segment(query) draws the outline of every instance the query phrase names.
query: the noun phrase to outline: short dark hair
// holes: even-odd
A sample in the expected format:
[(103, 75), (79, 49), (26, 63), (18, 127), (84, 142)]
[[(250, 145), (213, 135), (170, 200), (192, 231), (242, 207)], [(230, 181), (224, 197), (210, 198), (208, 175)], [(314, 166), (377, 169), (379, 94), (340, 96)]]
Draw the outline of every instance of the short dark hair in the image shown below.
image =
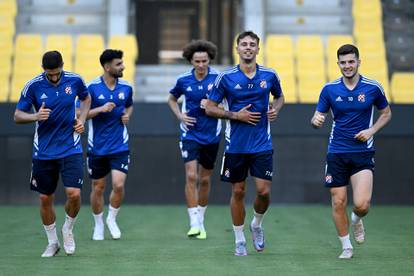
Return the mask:
[(344, 55), (351, 54), (355, 54), (356, 58), (359, 59), (359, 51), (357, 47), (351, 44), (344, 44), (346, 45), (342, 45), (337, 51), (337, 57), (339, 60), (339, 56)]
[(51, 69), (49, 70), (60, 68), (63, 66), (63, 59), (61, 53), (55, 50), (53, 51), (49, 51), (45, 53), (44, 54), (42, 58), (42, 67), (45, 69)]
[(103, 52), (100, 56), (100, 63), (102, 66), (102, 67), (107, 63), (108, 63), (115, 59), (122, 59), (123, 55), (123, 51), (119, 50), (111, 49), (107, 49), (103, 51)]
[(237, 40), (236, 38), (237, 45), (239, 44), (240, 40), (248, 36), (252, 37), (253, 39), (257, 40), (257, 43), (259, 46), (260, 40), (259, 36), (252, 31), (245, 31), (241, 33), (237, 36)]
[(193, 40), (184, 47), (182, 56), (188, 61), (191, 62), (192, 59), (195, 52), (206, 52), (211, 60), (213, 60), (216, 56), (217, 52), (217, 48), (215, 44), (209, 41), (203, 40)]

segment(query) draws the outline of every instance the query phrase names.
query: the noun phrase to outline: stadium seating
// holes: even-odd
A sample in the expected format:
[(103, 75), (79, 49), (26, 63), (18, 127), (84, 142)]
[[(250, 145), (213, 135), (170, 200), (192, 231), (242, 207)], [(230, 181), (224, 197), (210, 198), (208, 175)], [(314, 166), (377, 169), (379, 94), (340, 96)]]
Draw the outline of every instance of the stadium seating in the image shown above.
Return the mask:
[(62, 55), (64, 63), (64, 69), (68, 71), (72, 71), (73, 69), (73, 40), (71, 35), (59, 35), (55, 34), (57, 35), (47, 35), (45, 49), (46, 51), (55, 50), (59, 51)]
[(4, 75), (0, 75), (0, 102), (4, 102), (8, 101), (9, 93), (9, 80), (8, 76), (7, 79)]
[(13, 16), (13, 21), (17, 14), (17, 5), (16, 1), (18, 0), (0, 0), (0, 17), (5, 15), (9, 16)]
[(82, 76), (86, 80), (84, 81), (89, 81), (95, 78), (102, 73), (102, 69), (99, 62), (99, 57), (104, 49), (104, 40), (102, 35), (96, 34), (83, 34), (78, 36), (76, 46), (75, 60), (75, 64), (74, 71)]
[(108, 44), (108, 48), (115, 49), (119, 49), (123, 51), (124, 53), (124, 60), (131, 61), (135, 62), (138, 57), (138, 53), (139, 54), (137, 41), (135, 36), (131, 34), (126, 34), (128, 35), (112, 35), (109, 39)]
[(414, 80), (414, 73), (395, 72), (392, 76), (391, 82), (391, 86), (394, 103), (407, 104), (414, 104), (414, 86), (413, 88)]
[(15, 26), (14, 17), (9, 15), (0, 15), (0, 37), (10, 39), (12, 39), (15, 34)]

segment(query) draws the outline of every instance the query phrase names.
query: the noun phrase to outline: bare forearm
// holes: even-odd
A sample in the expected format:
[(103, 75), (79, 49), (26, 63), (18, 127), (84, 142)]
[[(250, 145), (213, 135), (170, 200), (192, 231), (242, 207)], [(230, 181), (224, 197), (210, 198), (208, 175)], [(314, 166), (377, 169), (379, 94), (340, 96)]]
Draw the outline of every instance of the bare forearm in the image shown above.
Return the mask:
[(131, 116), (133, 112), (133, 107), (131, 104), (131, 106), (126, 108), (124, 112), (126, 114), (129, 116)]
[(23, 124), (35, 122), (39, 119), (37, 119), (37, 114), (35, 113), (28, 113), (20, 110), (16, 110), (14, 116), (14, 121), (18, 124)]
[(274, 98), (273, 103), (272, 102), (273, 107), (276, 111), (278, 114), (279, 112), (283, 106), (285, 101), (283, 94), (278, 98)]
[(89, 95), (84, 99), (84, 100), (80, 102), (80, 109), (79, 120), (82, 120), (80, 121), (85, 122), (87, 117), (89, 117), (88, 115), (90, 107), (91, 101), (91, 99)]
[(207, 105), (206, 108), (206, 113), (207, 115), (212, 117), (224, 119), (237, 120), (238, 118), (237, 113), (235, 112), (228, 111), (220, 108), (219, 106), (211, 105)]
[(371, 129), (372, 129), (374, 134), (378, 132), (381, 129), (390, 121), (392, 116), (391, 113), (392, 112), (381, 113), (374, 125), (372, 125)]

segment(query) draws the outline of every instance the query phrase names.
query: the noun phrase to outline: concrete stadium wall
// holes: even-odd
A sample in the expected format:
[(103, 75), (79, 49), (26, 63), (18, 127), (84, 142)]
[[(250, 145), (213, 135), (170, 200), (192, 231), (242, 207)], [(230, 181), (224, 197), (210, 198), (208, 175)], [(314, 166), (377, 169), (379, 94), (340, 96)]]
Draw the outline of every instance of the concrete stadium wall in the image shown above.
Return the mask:
[[(132, 204), (184, 204), (184, 168), (178, 146), (178, 124), (166, 104), (147, 104), (139, 103), (134, 106), (135, 110), (130, 125), (130, 137), (131, 159), (130, 172), (127, 180), (125, 202)], [(329, 122), (322, 130), (313, 130), (308, 123), (314, 111), (314, 105), (286, 105), (282, 111), (279, 120), (273, 124), (272, 130), (275, 149), (274, 161), (275, 174), (272, 186), (272, 203), (319, 203), (328, 204), (330, 200), (328, 191), (323, 187), (325, 157), (330, 126)], [(393, 114), (393, 121), (375, 137), (376, 152), (376, 169), (374, 187), (373, 204), (414, 204), (414, 124), (408, 122), (408, 118), (414, 118), (414, 107), (408, 105), (392, 106)], [(12, 119), (15, 106), (11, 104), (0, 104), (0, 171), (0, 204), (37, 204), (37, 194), (29, 190), (33, 128), (33, 124), (25, 125), (15, 125)], [(230, 197), (230, 184), (221, 182), (218, 173), (221, 163), (222, 145), (212, 180), (210, 199), (211, 204), (228, 204)], [(89, 203), (90, 181), (86, 176), (82, 194), (84, 203)], [(254, 186), (249, 178), (247, 202), (251, 203), (254, 197)], [(63, 203), (65, 198), (62, 185), (59, 185), (56, 195), (57, 202)], [(105, 191), (109, 195), (109, 188)]]

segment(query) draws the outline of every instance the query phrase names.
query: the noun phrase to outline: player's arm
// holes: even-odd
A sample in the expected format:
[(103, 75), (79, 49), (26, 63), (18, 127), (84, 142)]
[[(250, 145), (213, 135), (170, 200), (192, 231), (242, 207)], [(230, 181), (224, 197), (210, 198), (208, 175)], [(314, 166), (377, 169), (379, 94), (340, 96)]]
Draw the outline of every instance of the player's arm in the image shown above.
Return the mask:
[(179, 108), (178, 104), (177, 99), (174, 95), (170, 94), (168, 100), (168, 104), (170, 108), (179, 121), (183, 122), (186, 127), (189, 126), (194, 126), (194, 125), (196, 122), (196, 118), (188, 116), (186, 113), (182, 113)]
[(206, 112), (207, 115), (212, 117), (233, 120), (237, 120), (246, 123), (254, 125), (256, 125), (256, 123), (260, 121), (261, 116), (261, 112), (251, 112), (247, 110), (251, 107), (251, 104), (248, 105), (239, 110), (240, 111), (234, 112), (228, 111), (220, 108), (218, 103), (208, 99), (206, 102), (205, 106)]
[(133, 105), (130, 106), (126, 108), (125, 109), (121, 117), (121, 120), (124, 125), (128, 124), (130, 118), (133, 112)]
[(80, 134), (84, 132), (84, 124), (86, 120), (88, 114), (89, 108), (90, 110), (91, 98), (89, 94), (88, 94), (84, 99), (80, 101), (79, 116), (75, 119), (74, 128), (75, 131)]
[(374, 124), (369, 128), (361, 131), (355, 135), (355, 138), (363, 142), (367, 141), (368, 140), (376, 133), (386, 125), (391, 119), (392, 115), (391, 110), (389, 105), (378, 112), (380, 113), (380, 114), (378, 118)]
[(322, 113), (316, 110), (311, 120), (311, 124), (314, 128), (318, 128), (322, 127), (322, 126), (326, 119), (327, 113)]
[(271, 104), (269, 104), (269, 109), (267, 113), (268, 119), (268, 120), (272, 122), (272, 121), (276, 120), (280, 111), (283, 106), (285, 101), (283, 93), (277, 98), (274, 98)]
[(17, 124), (21, 124), (30, 123), (38, 121), (43, 121), (48, 119), (50, 114), (52, 110), (48, 108), (45, 107), (44, 101), (39, 109), (37, 113), (31, 113), (23, 111), (17, 108), (16, 109), (14, 115), (14, 120)]
[(90, 119), (95, 117), (101, 113), (105, 113), (110, 112), (116, 107), (116, 104), (113, 102), (107, 102), (105, 104), (92, 109), (90, 109), (87, 115), (87, 119)]

